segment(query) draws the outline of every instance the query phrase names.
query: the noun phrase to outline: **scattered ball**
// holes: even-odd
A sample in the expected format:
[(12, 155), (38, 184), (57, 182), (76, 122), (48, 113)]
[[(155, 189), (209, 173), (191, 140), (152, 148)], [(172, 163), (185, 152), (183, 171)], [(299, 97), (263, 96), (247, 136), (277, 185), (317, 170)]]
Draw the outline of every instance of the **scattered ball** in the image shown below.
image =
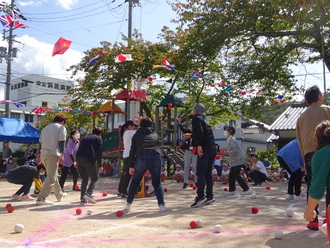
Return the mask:
[(228, 191), (228, 188), (224, 188), (224, 191)]
[(253, 207), (252, 206), (251, 211), (253, 214), (257, 214), (259, 210), (258, 209), (257, 207)]
[(76, 214), (79, 215), (82, 213), (82, 209), (78, 208), (77, 210), (76, 208)]
[(7, 212), (10, 213), (11, 213), (16, 209), (12, 206), (11, 206), (7, 208)]
[(10, 203), (6, 204), (6, 209), (9, 209), (7, 208), (12, 207), (12, 204), (8, 204)]
[(116, 216), (118, 217), (122, 217), (124, 213), (124, 212), (120, 210), (116, 212)]
[(250, 197), (253, 199), (256, 199), (257, 197), (257, 196), (254, 192), (253, 195), (252, 193)]
[(168, 191), (167, 188), (164, 188), (164, 192), (167, 192)]
[(192, 183), (190, 183), (190, 187), (194, 187), (194, 184)]
[(323, 232), (326, 236), (327, 234), (327, 223), (326, 223), (322, 225), (321, 228), (322, 234)]
[(195, 186), (193, 186), (193, 190), (196, 190), (198, 188)]
[(268, 187), (267, 185), (266, 190), (270, 190), (271, 189), (269, 185)]
[(275, 239), (282, 239), (284, 237), (284, 233), (280, 230), (275, 230), (274, 235)]
[(213, 229), (215, 233), (221, 233), (223, 231), (223, 227), (220, 225), (215, 225)]
[(294, 211), (291, 209), (289, 207), (286, 211), (286, 215), (289, 217), (293, 217), (294, 215)]
[(75, 190), (79, 190), (80, 189), (79, 185), (75, 185), (74, 188)]
[(201, 228), (202, 226), (203, 228), (203, 221), (199, 219), (200, 220), (195, 221), (197, 222), (197, 227)]
[(14, 231), (17, 233), (22, 233), (24, 229), (24, 225), (20, 224), (16, 224), (14, 227)]
[(326, 211), (324, 209), (321, 213), (322, 218), (323, 217), (326, 217)]
[(146, 185), (145, 188), (145, 190), (148, 190), (149, 189), (149, 185)]
[(190, 227), (193, 228), (197, 228), (198, 226), (198, 225), (197, 221), (194, 221), (194, 220), (190, 222)]
[(104, 197), (108, 195), (108, 193), (107, 192), (103, 192), (103, 194), (102, 194)]
[(94, 212), (90, 209), (88, 210), (87, 211), (87, 215), (90, 215)]

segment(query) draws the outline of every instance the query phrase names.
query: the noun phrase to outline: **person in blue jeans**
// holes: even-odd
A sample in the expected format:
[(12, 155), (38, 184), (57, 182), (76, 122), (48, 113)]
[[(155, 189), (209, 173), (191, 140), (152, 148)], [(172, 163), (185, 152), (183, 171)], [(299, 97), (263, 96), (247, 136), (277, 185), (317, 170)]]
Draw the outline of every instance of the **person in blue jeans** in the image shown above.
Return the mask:
[(151, 119), (147, 117), (140, 119), (140, 128), (136, 132), (132, 138), (132, 142), (130, 151), (129, 156), (129, 172), (133, 177), (129, 188), (127, 200), (124, 210), (128, 212), (131, 208), (132, 203), (136, 192), (140, 184), (140, 182), (146, 171), (149, 170), (152, 178), (152, 183), (157, 199), (160, 212), (161, 211), (166, 211), (167, 209), (165, 205), (163, 189), (161, 183), (161, 155), (159, 147), (159, 138), (152, 127), (153, 123)]

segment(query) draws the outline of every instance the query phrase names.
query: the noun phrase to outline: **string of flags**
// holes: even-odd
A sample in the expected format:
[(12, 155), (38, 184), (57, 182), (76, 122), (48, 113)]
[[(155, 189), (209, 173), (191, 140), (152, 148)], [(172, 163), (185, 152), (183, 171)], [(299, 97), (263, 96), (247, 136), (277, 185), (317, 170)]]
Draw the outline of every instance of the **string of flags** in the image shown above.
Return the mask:
[(0, 16), (0, 21), (3, 26), (9, 28), (17, 29), (18, 28), (27, 28), (29, 27), (23, 24), (17, 19), (16, 19), (15, 15), (13, 11), (12, 12), (11, 10), (10, 15), (6, 15)]
[(25, 107), (25, 105), (20, 103), (14, 102), (13, 102), (10, 100), (0, 100), (0, 104), (10, 103), (14, 104), (17, 108), (24, 107)]

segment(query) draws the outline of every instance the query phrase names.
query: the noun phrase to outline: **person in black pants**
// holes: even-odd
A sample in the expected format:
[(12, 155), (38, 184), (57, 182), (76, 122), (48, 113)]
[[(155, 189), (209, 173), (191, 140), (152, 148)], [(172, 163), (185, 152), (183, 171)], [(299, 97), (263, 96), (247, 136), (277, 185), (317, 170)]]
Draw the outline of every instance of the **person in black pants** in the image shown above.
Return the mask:
[[(91, 135), (87, 135), (80, 143), (76, 156), (76, 161), (78, 166), (78, 170), (82, 180), (81, 187), (81, 204), (83, 205), (88, 202), (92, 203), (96, 203), (92, 195), (96, 183), (98, 179), (98, 175), (103, 172), (102, 161), (102, 144), (103, 142), (101, 138), (103, 131), (101, 127), (95, 127), (93, 130)], [(87, 189), (88, 181), (89, 176), (92, 179)]]

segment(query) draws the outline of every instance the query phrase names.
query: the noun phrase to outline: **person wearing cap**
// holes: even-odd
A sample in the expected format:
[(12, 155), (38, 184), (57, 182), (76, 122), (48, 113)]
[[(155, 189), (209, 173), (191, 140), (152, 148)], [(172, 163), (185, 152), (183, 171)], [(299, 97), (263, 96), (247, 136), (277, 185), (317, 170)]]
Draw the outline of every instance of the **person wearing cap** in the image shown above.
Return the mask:
[(123, 198), (127, 197), (127, 190), (131, 177), (129, 173), (129, 153), (131, 148), (131, 144), (132, 138), (136, 132), (136, 129), (137, 125), (131, 120), (129, 120), (125, 122), (120, 131), (121, 136), (123, 139), (123, 147), (124, 145), (123, 158), (124, 166), (122, 172), (120, 180), (118, 187), (118, 191), (117, 196), (119, 197), (123, 197)]
[(224, 154), (229, 156), (230, 160), (231, 167), (229, 175), (229, 191), (225, 193), (228, 195), (235, 195), (236, 187), (235, 183), (236, 181), (243, 190), (244, 191), (240, 193), (243, 194), (243, 195), (253, 193), (253, 192), (249, 187), (244, 181), (240, 175), (240, 171), (242, 166), (244, 165), (245, 159), (244, 154), (242, 148), (234, 136), (235, 132), (236, 132), (234, 127), (229, 126), (225, 126), (224, 129), (224, 135), (227, 139), (227, 150)]
[[(191, 207), (197, 207), (203, 204), (212, 204), (215, 200), (213, 196), (213, 189), (212, 170), (214, 158), (216, 154), (216, 146), (212, 129), (205, 121), (205, 106), (201, 103), (196, 103), (193, 108), (193, 113), (194, 115), (192, 120), (193, 138), (195, 146), (197, 146), (197, 164), (196, 168), (197, 184), (197, 195)], [(206, 187), (206, 193), (205, 190), (205, 185)]]

